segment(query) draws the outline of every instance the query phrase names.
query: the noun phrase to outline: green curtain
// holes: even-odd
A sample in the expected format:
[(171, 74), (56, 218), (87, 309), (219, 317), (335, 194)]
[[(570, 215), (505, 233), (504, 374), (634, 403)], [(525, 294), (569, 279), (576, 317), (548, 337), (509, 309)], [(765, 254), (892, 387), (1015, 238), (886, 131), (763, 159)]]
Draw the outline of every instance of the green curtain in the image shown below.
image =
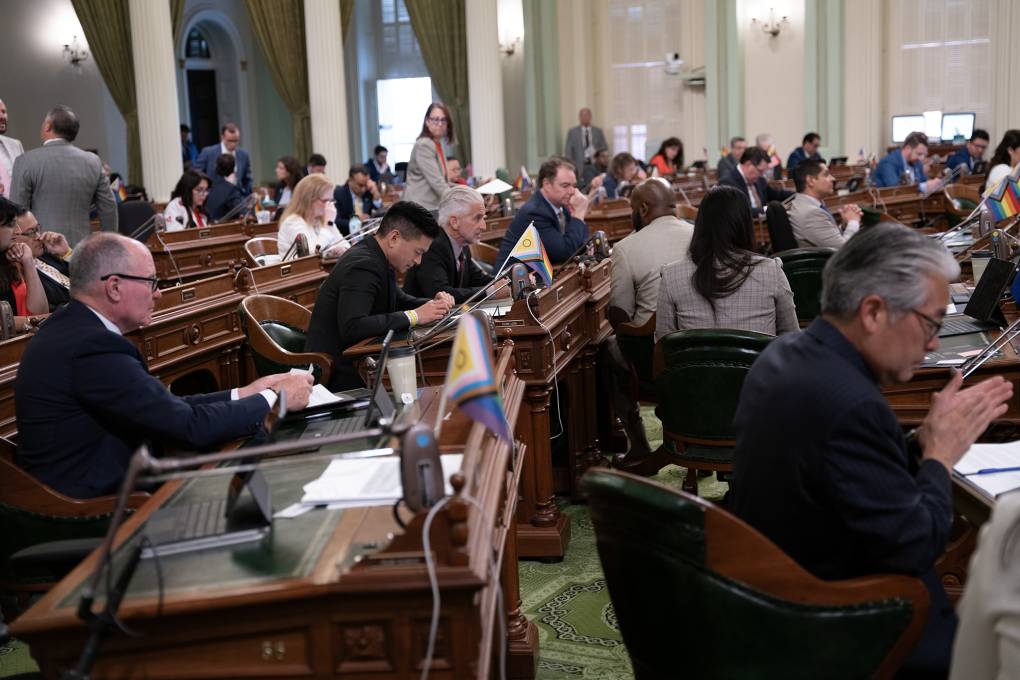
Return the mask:
[(145, 185), (142, 168), (129, 12), (127, 0), (71, 0), (98, 69), (118, 109), (124, 118), (127, 130), (128, 181), (133, 184)]
[(355, 4), (355, 0), (340, 0), (341, 20), (341, 31), (342, 39), (346, 40), (349, 28), (352, 22)]
[(171, 17), (174, 50), (176, 51), (179, 44), (180, 34), (183, 27), (182, 22), (185, 3), (185, 0), (169, 0)]
[(458, 144), (459, 156), (464, 164), (470, 163), (470, 132), (466, 26), (464, 0), (404, 0), (412, 26), (418, 40), (424, 62), (431, 76), (433, 86), (442, 100), (450, 109)]
[(261, 48), (276, 88), (292, 116), (294, 156), (300, 159), (306, 159), (311, 152), (311, 128), (303, 0), (245, 0), (255, 35)]
[[(563, 134), (560, 119), (559, 94), (559, 75), (558, 22), (556, 4), (539, 0), (523, 0), (523, 8), (525, 45), (524, 49), (525, 93), (524, 99), (527, 136), (526, 165), (535, 175), (540, 165), (551, 156), (563, 152)], [(519, 172), (519, 168), (513, 168), (511, 173), (515, 178)]]

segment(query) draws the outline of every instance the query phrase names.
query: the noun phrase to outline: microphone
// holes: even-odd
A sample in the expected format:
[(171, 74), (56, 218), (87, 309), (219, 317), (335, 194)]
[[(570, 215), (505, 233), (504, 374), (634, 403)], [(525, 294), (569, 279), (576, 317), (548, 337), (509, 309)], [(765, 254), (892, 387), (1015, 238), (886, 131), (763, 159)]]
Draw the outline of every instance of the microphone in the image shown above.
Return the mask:
[(593, 245), (594, 257), (598, 263), (611, 256), (611, 249), (607, 235), (604, 230), (597, 230), (593, 235)]
[(307, 237), (303, 234), (298, 233), (293, 242), (284, 255), (281, 261), (285, 261), (296, 255), (296, 257), (307, 257), (309, 254), (309, 247)]
[(409, 428), (403, 436), (401, 444), (401, 479), (403, 491), (403, 499), (410, 510), (416, 513), (433, 506), (446, 494), (438, 446), (432, 429), (423, 423), (419, 422)]
[(258, 199), (257, 194), (250, 194), (222, 217), (214, 223), (224, 223), (229, 221), (235, 217), (241, 214), (247, 215), (247, 213), (253, 211)]
[(510, 271), (510, 277), (511, 295), (514, 300), (519, 300), (525, 297), (530, 292), (536, 289), (529, 274), (529, 270), (526, 265), (518, 263), (513, 266)]
[(149, 231), (153, 229), (158, 232), (166, 231), (166, 220), (163, 214), (156, 212), (130, 234), (130, 238), (144, 242), (148, 239)]

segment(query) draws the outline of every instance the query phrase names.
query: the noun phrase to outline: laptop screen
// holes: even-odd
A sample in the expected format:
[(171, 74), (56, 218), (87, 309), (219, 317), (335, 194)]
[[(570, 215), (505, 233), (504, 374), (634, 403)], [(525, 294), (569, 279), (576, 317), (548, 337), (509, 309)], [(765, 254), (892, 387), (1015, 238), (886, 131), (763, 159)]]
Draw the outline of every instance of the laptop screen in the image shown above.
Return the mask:
[(380, 411), (380, 416), (391, 419), (396, 409), (385, 388), (383, 378), (385, 374), (391, 344), (394, 334), (394, 330), (389, 330), (384, 339), (378, 359), (373, 382), (372, 395), (365, 416), (365, 428), (371, 428), (374, 424), (376, 408)]
[(1009, 284), (1016, 265), (1011, 261), (991, 258), (988, 263), (969, 300), (965, 309), (965, 314), (980, 321), (990, 321), (997, 310), (1001, 297)]

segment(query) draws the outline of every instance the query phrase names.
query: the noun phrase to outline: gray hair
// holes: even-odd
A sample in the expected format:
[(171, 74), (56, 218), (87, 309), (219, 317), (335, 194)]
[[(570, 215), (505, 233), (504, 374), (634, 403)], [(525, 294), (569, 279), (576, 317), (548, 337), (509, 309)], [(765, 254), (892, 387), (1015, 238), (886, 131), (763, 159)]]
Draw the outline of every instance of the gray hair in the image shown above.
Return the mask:
[(854, 236), (829, 260), (824, 269), (821, 308), (823, 314), (846, 319), (854, 315), (866, 296), (876, 295), (884, 299), (895, 316), (924, 304), (927, 294), (928, 278), (941, 276), (952, 282), (959, 276), (960, 266), (941, 242), (897, 223), (885, 222), (863, 230)]
[(132, 244), (140, 244), (136, 241), (116, 233), (98, 232), (91, 235), (74, 247), (69, 266), (70, 290), (71, 295), (85, 293), (105, 275), (124, 270), (130, 264)]
[(484, 203), (483, 196), (474, 188), (463, 185), (458, 185), (448, 188), (443, 194), (438, 205), (438, 220), (440, 225), (445, 226), (453, 216), (461, 217), (469, 212), (479, 203)]
[(774, 145), (775, 140), (773, 134), (769, 133), (763, 133), (756, 136), (756, 145), (760, 147), (765, 148), (765, 143), (768, 142), (768, 146)]

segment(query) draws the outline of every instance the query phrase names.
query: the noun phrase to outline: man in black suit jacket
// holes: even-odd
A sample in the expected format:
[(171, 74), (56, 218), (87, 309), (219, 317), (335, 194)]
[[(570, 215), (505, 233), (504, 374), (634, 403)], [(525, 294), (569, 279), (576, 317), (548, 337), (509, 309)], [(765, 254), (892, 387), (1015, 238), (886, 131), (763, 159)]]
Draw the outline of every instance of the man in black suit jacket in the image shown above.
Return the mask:
[(229, 154), (222, 154), (217, 158), (215, 175), (211, 177), (212, 183), (204, 205), (207, 214), (212, 222), (218, 222), (237, 207), (245, 199), (245, 195), (240, 188), (226, 179), (230, 175), (234, 173), (236, 165), (234, 157)]
[(589, 237), (588, 228), (584, 221), (588, 207), (587, 197), (576, 189), (576, 177), (574, 165), (565, 157), (553, 156), (540, 166), (537, 189), (529, 201), (520, 210), (507, 230), (496, 259), (496, 266), (502, 267), (519, 239), (529, 225), (533, 221), (550, 260), (554, 264), (561, 264), (574, 255)]
[(343, 255), (319, 290), (309, 325), (305, 351), (329, 353), (335, 361), (330, 387), (333, 391), (365, 386), (352, 362), (343, 356), (343, 351), (364, 339), (383, 335), (389, 330), (403, 330), (438, 320), (451, 308), (454, 300), (447, 294), (439, 291), (432, 300), (409, 296), (397, 286), (396, 271), (407, 271), (419, 262), (441, 230), (431, 213), (416, 203), (401, 200), (390, 207), (375, 234), (360, 241)]
[(382, 199), (377, 186), (375, 182), (369, 178), (366, 168), (361, 165), (353, 165), (349, 171), (349, 176), (346, 184), (338, 185), (334, 190), (334, 197), (337, 213), (335, 224), (344, 236), (350, 235), (350, 219), (356, 215), (355, 206), (357, 201), (360, 206), (361, 221), (371, 216), (374, 210), (381, 208), (382, 204)]
[(482, 195), (470, 187), (456, 184), (443, 194), (439, 204), (439, 222), (442, 228), (420, 264), (410, 270), (405, 278), (404, 291), (412, 296), (430, 298), (440, 291), (449, 293), (457, 304), (461, 304), (492, 281), (492, 276), (484, 273), (471, 256), (470, 245), (478, 242), (486, 226), (485, 216), (486, 212)]
[(285, 393), (288, 407), (300, 409), (306, 406), (311, 388), (311, 374), (268, 376), (237, 390), (178, 398), (149, 373), (136, 345), (121, 335), (150, 322), (155, 300), (160, 297), (152, 257), (145, 245), (115, 233), (93, 234), (77, 246), (71, 260), (72, 300), (44, 323), (22, 356), (15, 385), (19, 464), (41, 481), (71, 498), (88, 498), (117, 492), (133, 450), (145, 442), (195, 449), (210, 447), (257, 432), (280, 390)]
[(734, 454), (734, 476), (728, 499), (732, 511), (767, 536), (803, 567), (822, 579), (842, 579), (889, 572), (921, 576), (928, 586), (932, 604), (923, 638), (907, 665), (934, 672), (947, 669), (956, 618), (933, 568), (947, 544), (952, 520), (951, 468), (989, 424), (1004, 413), (1013, 387), (999, 376), (964, 390), (958, 373), (934, 399), (914, 444), (909, 444), (880, 387), (909, 380), (927, 352), (934, 351), (948, 300), (948, 282), (956, 278), (960, 268), (942, 245), (907, 228), (889, 224), (862, 231), (836, 253), (825, 268), (821, 316), (807, 330), (775, 339), (755, 362), (743, 386), (735, 419), (737, 445)]
[(746, 149), (741, 157), (739, 166), (720, 177), (719, 184), (735, 187), (748, 195), (754, 217), (762, 214), (767, 203), (772, 200), (783, 201), (794, 192), (774, 188), (769, 185), (766, 175), (768, 169), (769, 157), (767, 153), (759, 147), (755, 146)]

